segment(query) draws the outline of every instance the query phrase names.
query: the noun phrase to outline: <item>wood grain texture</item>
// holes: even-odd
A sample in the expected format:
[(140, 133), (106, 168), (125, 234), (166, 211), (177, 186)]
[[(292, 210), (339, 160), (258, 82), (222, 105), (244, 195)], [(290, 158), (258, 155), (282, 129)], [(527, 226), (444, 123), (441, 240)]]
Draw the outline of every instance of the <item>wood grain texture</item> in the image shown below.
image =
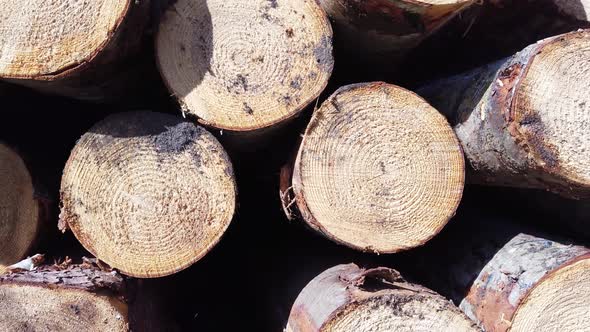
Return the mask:
[(333, 331), (478, 331), (475, 327), (458, 309), (441, 296), (422, 286), (406, 282), (397, 271), (383, 267), (365, 270), (353, 264), (335, 266), (325, 271), (311, 281), (302, 291), (293, 305), (286, 330), (290, 332)]
[(464, 182), (464, 161), (458, 141), (443, 116), (415, 94), (396, 86), (378, 82), (346, 86), (339, 89), (315, 112), (304, 134), (295, 162), (289, 165), (281, 175), (281, 196), (287, 214), (298, 213), (308, 226), (330, 239), (358, 250), (377, 253), (391, 253), (422, 245), (439, 232), (454, 214), (461, 198)]
[(573, 198), (588, 197), (590, 185), (590, 161), (585, 152), (590, 143), (587, 127), (590, 122), (590, 102), (587, 92), (590, 79), (590, 33), (587, 29), (545, 39), (526, 48), (512, 57), (504, 59), (464, 74), (432, 83), (418, 90), (419, 94), (423, 96), (449, 118), (461, 143), (473, 171), (469, 179), (479, 183), (545, 189)]
[(314, 0), (242, 0), (229, 2), (222, 0), (180, 0), (173, 4), (163, 17), (156, 40), (157, 58), (161, 73), (172, 94), (179, 100), (184, 112), (196, 116), (201, 123), (217, 128), (234, 131), (253, 131), (269, 127), (292, 118), (315, 99), (325, 87), (333, 69), (332, 44), (332, 29), (324, 13)]
[(62, 230), (71, 229), (81, 243), (97, 257), (126, 274), (139, 277), (158, 277), (178, 272), (202, 258), (220, 239), (232, 219), (236, 204), (236, 189), (231, 162), (223, 148), (213, 136), (204, 129), (191, 123), (170, 115), (148, 112), (132, 112), (113, 115), (98, 123), (78, 141), (70, 156), (62, 177), (60, 226)]
[(137, 69), (137, 61), (127, 61), (136, 55), (143, 42), (145, 28), (149, 20), (149, 0), (133, 1), (129, 0), (121, 1), (104, 0), (98, 1), (46, 1), (28, 0), (26, 1), (9, 1), (3, 4), (0, 15), (0, 78), (45, 92), (58, 94), (80, 99), (96, 101), (110, 100), (125, 96), (126, 92), (138, 84), (137, 76), (128, 74)]

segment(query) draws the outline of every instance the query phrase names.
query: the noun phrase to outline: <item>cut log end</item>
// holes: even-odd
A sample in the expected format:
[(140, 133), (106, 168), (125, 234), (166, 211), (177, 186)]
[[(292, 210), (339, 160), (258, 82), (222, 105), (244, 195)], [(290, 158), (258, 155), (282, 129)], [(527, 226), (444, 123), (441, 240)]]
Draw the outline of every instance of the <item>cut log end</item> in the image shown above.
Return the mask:
[(127, 275), (139, 277), (158, 277), (172, 274), (189, 266), (206, 254), (219, 240), (229, 225), (234, 213), (236, 198), (236, 188), (231, 164), (226, 153), (214, 137), (203, 128), (169, 115), (147, 112), (135, 112), (113, 115), (97, 124), (79, 140), (66, 165), (61, 187), (62, 211), (60, 217), (85, 247), (98, 258)]
[(550, 274), (534, 287), (516, 311), (511, 324), (511, 331), (535, 331), (544, 330), (567, 331), (579, 331), (590, 330), (590, 307), (587, 302), (590, 289), (590, 255), (586, 255), (585, 258), (565, 266)]
[(305, 133), (295, 164), (292, 181), (298, 210), (309, 225), (335, 241), (360, 250), (381, 253), (391, 253), (421, 245), (439, 232), (454, 214), (461, 198), (464, 184), (464, 160), (458, 141), (445, 118), (421, 98), (404, 89), (383, 83), (368, 83), (343, 87), (331, 96), (315, 113)]
[(157, 58), (162, 75), (172, 93), (178, 98), (185, 111), (198, 117), (202, 123), (218, 128), (236, 131), (247, 131), (265, 128), (293, 117), (314, 100), (326, 86), (333, 67), (331, 26), (324, 13), (314, 0), (290, 1), (285, 0), (267, 1), (244, 0), (228, 2), (223, 0), (203, 1), (179, 0), (167, 12), (161, 24), (157, 38)]
[(514, 134), (517, 139), (521, 138), (538, 165), (565, 179), (569, 186), (590, 186), (590, 155), (586, 152), (590, 144), (590, 135), (586, 127), (590, 121), (590, 99), (587, 94), (590, 89), (590, 31), (585, 30), (568, 34), (552, 39), (539, 48), (518, 85), (512, 107), (514, 120)]
[(41, 221), (41, 207), (35, 197), (34, 188), (31, 176), (24, 162), (18, 154), (6, 146), (0, 143), (0, 265), (10, 265), (16, 263), (26, 255), (35, 240)]
[(0, 17), (4, 17), (0, 23), (0, 48), (3, 52), (0, 56), (0, 77), (6, 78), (25, 79), (48, 77), (53, 77), (91, 60), (106, 44), (125, 16), (130, 6), (131, 0), (120, 1), (116, 0), (100, 0), (80, 2), (72, 2), (65, 5), (59, 2), (47, 1), (38, 2), (30, 0), (24, 1), (11, 0), (4, 3), (0, 11)]
[(474, 324), (449, 301), (437, 294), (421, 286), (405, 282), (395, 270), (384, 268), (364, 270), (353, 264), (337, 266), (327, 270), (311, 281), (301, 292), (292, 309), (287, 328), (288, 332), (337, 331), (476, 331)]

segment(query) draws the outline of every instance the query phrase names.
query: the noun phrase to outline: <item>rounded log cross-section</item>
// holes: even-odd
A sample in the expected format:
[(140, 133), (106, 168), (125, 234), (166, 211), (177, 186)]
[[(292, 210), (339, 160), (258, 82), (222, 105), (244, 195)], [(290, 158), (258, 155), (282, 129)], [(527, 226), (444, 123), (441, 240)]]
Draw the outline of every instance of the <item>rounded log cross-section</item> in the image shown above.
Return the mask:
[(142, 31), (149, 18), (149, 1), (116, 0), (66, 1), (9, 0), (3, 2), (0, 11), (0, 78), (45, 91), (83, 99), (93, 100), (107, 98), (125, 86), (116, 82), (125, 80), (120, 73), (128, 70), (129, 64), (120, 65), (126, 57), (137, 52), (143, 36)]
[(323, 11), (314, 0), (238, 0), (229, 2), (224, 0), (178, 0), (170, 7), (162, 19), (156, 41), (157, 55), (160, 71), (171, 92), (176, 96), (185, 112), (197, 116), (201, 122), (212, 127), (234, 131), (252, 131), (270, 127), (293, 117), (314, 100), (326, 86), (333, 67), (331, 26)]
[(360, 268), (354, 264), (336, 266), (325, 271), (312, 280), (302, 291), (297, 298), (291, 310), (286, 331), (291, 332), (391, 331), (477, 331), (473, 323), (456, 307), (449, 301), (427, 288), (406, 282), (397, 271), (383, 267), (366, 270)]
[(11, 265), (24, 258), (34, 244), (42, 224), (46, 216), (47, 200), (37, 196), (30, 173), (22, 158), (13, 150), (0, 142), (0, 197), (0, 265)]
[(459, 13), (473, 3), (473, 0), (369, 0), (319, 0), (320, 4), (334, 24), (335, 36), (340, 47), (369, 60), (374, 60), (391, 63), (401, 59), (405, 54)]
[(138, 277), (158, 277), (172, 274), (189, 266), (205, 255), (220, 239), (232, 219), (236, 203), (236, 188), (231, 164), (226, 153), (216, 139), (203, 128), (170, 115), (148, 112), (133, 112), (113, 115), (98, 123), (78, 141), (69, 158), (62, 177), (60, 228), (64, 230), (70, 228), (83, 246), (98, 258), (125, 274)]
[(590, 154), (586, 153), (590, 145), (590, 133), (587, 129), (590, 120), (590, 30), (581, 30), (539, 41), (511, 57), (458, 76), (434, 82), (417, 91), (442, 112), (448, 116), (462, 145), (473, 170), (469, 179), (481, 183), (542, 189), (552, 191), (571, 198), (590, 198)]
[(309, 226), (330, 239), (358, 250), (380, 253), (391, 253), (422, 245), (440, 231), (454, 214), (462, 196), (464, 181), (464, 160), (458, 141), (445, 118), (420, 97), (400, 87), (383, 83), (365, 83), (341, 87), (315, 112), (304, 134), (295, 163), (284, 169), (281, 179), (281, 197), (288, 216), (296, 211)]

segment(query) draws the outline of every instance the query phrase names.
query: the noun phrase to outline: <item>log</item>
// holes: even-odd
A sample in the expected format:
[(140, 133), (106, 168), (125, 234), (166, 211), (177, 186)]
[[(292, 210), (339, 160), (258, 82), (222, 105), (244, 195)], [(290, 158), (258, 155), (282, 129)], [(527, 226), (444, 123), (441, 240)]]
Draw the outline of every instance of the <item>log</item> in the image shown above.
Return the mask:
[(215, 138), (203, 128), (171, 115), (149, 112), (130, 112), (112, 115), (97, 124), (81, 137), (72, 151), (64, 170), (61, 187), (61, 210), (59, 227), (63, 231), (70, 229), (85, 248), (98, 258), (127, 275), (144, 278), (161, 277), (180, 271), (202, 258), (220, 239), (232, 219), (236, 204), (236, 186), (231, 163), (225, 151)]
[(0, 142), (0, 230), (0, 267), (13, 264), (23, 259), (38, 242), (37, 241), (48, 215), (50, 200), (39, 191), (24, 160), (15, 150)]
[(103, 271), (86, 263), (81, 265), (57, 266), (43, 266), (31, 271), (22, 271), (0, 275), (0, 312), (0, 329), (6, 331), (161, 331), (162, 326), (158, 326), (159, 313), (151, 310), (149, 300), (142, 297), (135, 282), (125, 280), (119, 273)]
[(396, 270), (382, 267), (365, 270), (354, 264), (336, 266), (325, 271), (315, 278), (305, 287), (297, 298), (292, 308), (286, 330), (288, 332), (338, 331), (478, 331), (473, 323), (445, 298), (424, 287), (405, 281)]
[[(319, 0), (320, 4), (333, 23), (337, 46), (342, 49), (374, 63), (393, 64), (402, 60), (405, 55), (427, 37), (432, 34), (464, 9), (473, 4), (473, 0), (394, 0), (373, 0), (369, 1), (351, 0)], [(385, 66), (380, 70), (388, 70)]]
[(590, 197), (590, 163), (586, 150), (590, 143), (587, 126), (590, 121), (590, 96), (587, 92), (590, 80), (590, 58), (588, 52), (590, 41), (590, 30), (581, 30), (539, 41), (511, 57), (454, 77), (433, 82), (419, 89), (418, 93), (448, 117), (461, 143), (472, 170), (467, 178), (474, 183), (544, 189), (572, 198)]
[(116, 1), (109, 0), (64, 2), (60, 1), (21, 1), (11, 0), (3, 4), (0, 14), (3, 18), (0, 24), (0, 78), (16, 84), (27, 86), (41, 91), (91, 101), (108, 101), (126, 96), (130, 89), (137, 87), (141, 77), (139, 60), (135, 59), (143, 44), (144, 31), (149, 21), (149, 0), (136, 1), (132, 0)]
[(460, 146), (451, 128), (442, 115), (417, 95), (397, 86), (377, 82), (345, 86), (337, 90), (314, 114), (304, 134), (295, 162), (283, 169), (281, 177), (281, 198), (288, 217), (298, 215), (308, 226), (332, 240), (358, 250), (379, 253), (392, 253), (422, 245), (440, 231), (454, 214), (461, 199), (464, 183), (464, 161)]
[(332, 29), (324, 13), (314, 0), (242, 0), (229, 2), (222, 0), (179, 0), (166, 11), (160, 24), (156, 39), (156, 55), (160, 71), (169, 90), (178, 100), (184, 112), (197, 117), (202, 124), (229, 131), (250, 132), (267, 129), (294, 117), (317, 97), (326, 86), (333, 68), (332, 45)]
[(431, 288), (452, 299), (472, 319), (486, 331), (581, 331), (590, 329), (590, 308), (587, 304), (587, 295), (590, 290), (590, 249), (519, 225), (504, 217), (483, 217), (474, 215), (460, 220), (461, 227), (454, 233), (442, 235), (419, 252), (409, 263), (413, 266), (422, 266), (416, 275), (426, 277), (425, 271), (437, 271), (436, 276), (420, 279)]

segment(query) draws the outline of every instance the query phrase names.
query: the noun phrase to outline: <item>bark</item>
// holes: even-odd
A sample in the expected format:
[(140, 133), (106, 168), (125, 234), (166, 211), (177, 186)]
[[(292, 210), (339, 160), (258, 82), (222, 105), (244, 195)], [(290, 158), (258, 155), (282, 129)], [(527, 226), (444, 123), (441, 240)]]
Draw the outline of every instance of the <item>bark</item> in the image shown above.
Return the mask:
[[(104, 42), (102, 46), (94, 51), (90, 57), (62, 68), (57, 71), (30, 75), (17, 72), (0, 72), (0, 77), (8, 82), (25, 86), (46, 93), (55, 94), (82, 100), (108, 102), (130, 98), (147, 88), (151, 88), (150, 84), (154, 78), (148, 68), (151, 64), (149, 59), (140, 53), (145, 50), (146, 34), (150, 20), (150, 0), (129, 1), (127, 9), (112, 32), (104, 36)], [(84, 24), (84, 22), (61, 22), (58, 24)]]
[[(585, 85), (584, 72), (580, 69), (579, 81), (567, 82), (571, 77), (556, 78), (550, 75), (551, 67), (542, 62), (546, 55), (566, 47), (575, 48), (572, 52), (584, 63), (584, 44), (589, 32), (583, 30), (541, 40), (513, 56), (453, 77), (433, 82), (422, 87), (417, 91), (447, 117), (453, 126), (471, 167), (468, 180), (478, 183), (549, 190), (571, 198), (589, 197), (590, 183), (586, 178), (587, 170), (580, 167), (573, 171), (567, 167), (571, 146), (551, 138), (557, 135), (565, 135), (566, 131), (579, 138), (583, 147), (586, 143), (585, 121), (577, 117), (584, 116), (586, 103), (584, 99), (568, 104), (569, 98)], [(543, 92), (534, 90), (543, 85), (543, 81), (533, 82), (532, 72), (538, 73), (542, 65), (547, 67), (547, 81), (556, 84), (570, 84), (570, 86)], [(536, 106), (546, 99), (562, 112), (563, 123), (550, 123), (546, 118), (557, 116), (556, 110)], [(584, 154), (577, 157), (580, 163), (584, 163)], [(568, 125), (569, 117), (578, 124)], [(538, 62), (538, 67), (532, 67)]]
[[(389, 0), (374, 0), (370, 1), (348, 0), (320, 0), (319, 2), (334, 24), (337, 46), (359, 56), (370, 62), (390, 65), (400, 61), (406, 54), (428, 36), (432, 34), (456, 15), (473, 3), (469, 0), (445, 3), (429, 3), (429, 1)], [(382, 70), (388, 70), (392, 67), (381, 67)]]
[[(585, 247), (574, 245), (569, 241), (545, 235), (527, 227), (511, 223), (507, 219), (497, 218), (481, 218), (477, 213), (461, 219), (457, 228), (441, 236), (410, 258), (411, 264), (419, 267), (413, 271), (417, 278), (442, 294), (451, 298), (469, 317), (475, 321), (486, 331), (507, 331), (515, 322), (515, 315), (529, 299), (534, 289), (541, 289), (543, 283), (551, 280), (567, 267), (582, 268), (573, 265), (578, 262), (587, 262), (590, 258), (590, 250)], [(581, 317), (561, 316), (556, 313), (552, 324), (560, 330), (568, 326), (583, 330), (584, 322), (573, 323)], [(562, 289), (556, 290), (557, 294), (546, 294), (559, 303), (560, 292), (567, 292), (568, 284)], [(578, 284), (583, 290), (588, 281), (581, 279), (569, 281)], [(425, 273), (427, 271), (437, 271), (436, 276)], [(534, 322), (536, 317), (526, 317)], [(568, 310), (578, 310), (581, 308), (568, 308)], [(550, 315), (545, 310), (544, 315)]]
[[(430, 290), (419, 285), (409, 283), (403, 279), (397, 271), (382, 267), (364, 270), (353, 264), (335, 266), (327, 270), (314, 279), (305, 287), (296, 300), (292, 308), (286, 330), (292, 332), (331, 331), (338, 326), (339, 316), (346, 316), (355, 311), (366, 320), (373, 320), (367, 325), (355, 325), (358, 330), (374, 328), (379, 325), (382, 329), (401, 330), (405, 328), (412, 327), (420, 320), (428, 320), (425, 324), (433, 330), (464, 331), (476, 331), (468, 319), (462, 315), (458, 309), (439, 295)], [(363, 303), (372, 303), (375, 307), (384, 306), (395, 318), (377, 311), (373, 312), (368, 307), (363, 307)], [(408, 303), (427, 303), (432, 305), (413, 307)], [(429, 315), (430, 310), (436, 310), (435, 318)], [(348, 326), (340, 324), (340, 328)]]

